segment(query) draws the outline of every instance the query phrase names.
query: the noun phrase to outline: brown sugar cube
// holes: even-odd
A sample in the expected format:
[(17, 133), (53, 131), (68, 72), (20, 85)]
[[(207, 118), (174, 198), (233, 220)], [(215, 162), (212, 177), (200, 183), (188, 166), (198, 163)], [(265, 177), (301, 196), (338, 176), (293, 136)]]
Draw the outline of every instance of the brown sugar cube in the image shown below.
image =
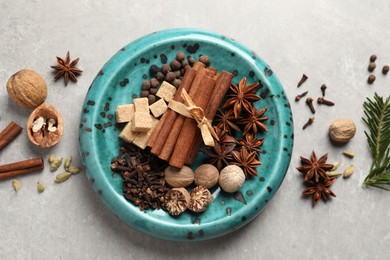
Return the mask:
[(152, 128), (153, 124), (152, 118), (153, 118), (149, 113), (139, 112), (135, 112), (134, 115), (132, 122), (132, 128), (131, 128), (133, 132), (146, 132), (150, 130)]
[(154, 117), (150, 116), (151, 118), (152, 124), (152, 128), (148, 131), (147, 132), (139, 133), (138, 134), (132, 143), (142, 149), (145, 149), (147, 141), (152, 133), (154, 128), (157, 124), (159, 120), (155, 119)]
[(151, 112), (155, 118), (157, 118), (164, 114), (168, 107), (164, 100), (162, 98), (154, 103), (149, 107)]
[(137, 132), (133, 132), (132, 129), (132, 121), (128, 122), (120, 134), (119, 137), (123, 140), (129, 143), (132, 143), (135, 138), (136, 138), (139, 133)]
[(157, 96), (163, 99), (167, 102), (169, 102), (173, 99), (176, 92), (176, 88), (172, 85), (169, 83), (165, 81), (163, 81), (163, 82), (159, 88), (156, 94), (156, 96)]
[(134, 105), (132, 104), (128, 104), (124, 105), (119, 105), (116, 109), (116, 119), (117, 123), (123, 123), (131, 121), (132, 116), (133, 118), (134, 112)]
[(133, 99), (134, 106), (135, 110), (135, 112), (148, 113), (149, 113), (149, 105), (148, 98), (144, 97), (146, 98), (137, 98)]

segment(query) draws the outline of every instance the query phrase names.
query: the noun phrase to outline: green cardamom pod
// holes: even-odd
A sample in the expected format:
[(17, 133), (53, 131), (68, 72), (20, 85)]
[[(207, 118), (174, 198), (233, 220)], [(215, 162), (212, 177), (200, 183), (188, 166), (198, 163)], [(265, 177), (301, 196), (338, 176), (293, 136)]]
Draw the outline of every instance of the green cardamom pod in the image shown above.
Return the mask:
[(328, 171), (330, 172), (326, 172), (326, 175), (330, 177), (337, 177), (343, 174), (342, 172), (336, 171)]
[(39, 182), (38, 183), (37, 188), (39, 193), (40, 193), (44, 192), (45, 188), (45, 185), (43, 183)]
[(352, 158), (356, 155), (355, 154), (352, 150), (348, 150), (341, 152), (346, 156), (350, 158)]
[(72, 167), (67, 168), (67, 172), (71, 173), (72, 174), (78, 174), (80, 171), (81, 170), (77, 167), (72, 166)]
[(340, 165), (340, 162), (335, 162), (334, 164), (333, 162), (333, 168), (329, 171), (336, 171)]
[(55, 171), (61, 166), (63, 158), (61, 157), (59, 157), (55, 159), (50, 165), (50, 169), (51, 171)]
[(345, 169), (343, 173), (343, 178), (347, 178), (351, 176), (353, 174), (354, 170), (354, 166), (352, 165), (351, 165)]
[(48, 161), (50, 164), (54, 162), (56, 158), (54, 154), (51, 154), (48, 160)]
[(72, 156), (70, 156), (70, 157), (66, 159), (64, 165), (64, 169), (67, 170), (69, 168), (72, 161)]
[(18, 192), (20, 188), (20, 182), (19, 181), (15, 179), (15, 180), (12, 181), (12, 185), (15, 191)]
[(69, 179), (72, 174), (73, 173), (67, 172), (62, 172), (64, 173), (57, 174), (55, 177), (55, 182), (57, 183), (61, 183)]

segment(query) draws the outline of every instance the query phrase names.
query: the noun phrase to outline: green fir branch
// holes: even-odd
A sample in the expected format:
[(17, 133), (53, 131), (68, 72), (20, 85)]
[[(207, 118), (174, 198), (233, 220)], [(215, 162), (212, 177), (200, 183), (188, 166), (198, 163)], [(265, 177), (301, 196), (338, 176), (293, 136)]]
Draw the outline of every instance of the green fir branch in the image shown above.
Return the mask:
[(369, 133), (365, 131), (368, 143), (373, 159), (369, 173), (365, 179), (363, 184), (370, 186), (390, 191), (390, 96), (385, 100), (376, 93), (375, 94), (373, 100), (367, 98), (363, 105), (364, 109), (364, 115), (363, 120), (369, 128)]

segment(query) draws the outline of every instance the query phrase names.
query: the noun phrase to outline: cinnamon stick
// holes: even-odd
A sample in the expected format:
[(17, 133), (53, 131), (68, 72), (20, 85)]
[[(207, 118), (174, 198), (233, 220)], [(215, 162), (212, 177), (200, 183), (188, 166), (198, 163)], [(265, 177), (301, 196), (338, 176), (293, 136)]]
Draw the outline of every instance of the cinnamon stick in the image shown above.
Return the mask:
[[(212, 120), (216, 113), (231, 84), (232, 79), (234, 75), (226, 71), (222, 71), (219, 75), (216, 84), (215, 88), (210, 100), (213, 100), (208, 105), (205, 111), (205, 115), (207, 119)], [(195, 138), (189, 155), (185, 163), (191, 165), (196, 156), (199, 149), (202, 143), (202, 138), (199, 131)]]
[(21, 132), (23, 128), (17, 124), (13, 121), (11, 121), (5, 129), (1, 132), (0, 133), (0, 150), (1, 150), (14, 140)]
[[(192, 148), (192, 143), (195, 137), (197, 132), (200, 131), (195, 120), (190, 118), (186, 118), (184, 123), (172, 154), (169, 163), (172, 167), (182, 168)], [(199, 88), (194, 98), (193, 97), (193, 102), (199, 107), (205, 110), (208, 104), (216, 83), (213, 78), (206, 77), (204, 83), (201, 88)], [(210, 102), (214, 102), (213, 100)]]
[(44, 163), (43, 158), (35, 158), (27, 160), (12, 163), (0, 166), (0, 180), (2, 180), (14, 177), (21, 175), (38, 171), (44, 169)]
[[(164, 140), (163, 146), (158, 156), (162, 160), (168, 161), (173, 151), (177, 140), (180, 134), (181, 130), (186, 118), (181, 115), (177, 115), (168, 135)], [(197, 93), (200, 87), (204, 85), (208, 74), (213, 74), (208, 69), (200, 68), (197, 73), (191, 86), (188, 93), (191, 99), (193, 99)], [(183, 102), (183, 99), (180, 100)]]
[[(152, 147), (151, 152), (152, 154), (159, 155), (162, 149), (176, 119), (178, 114), (174, 111), (169, 108), (166, 112), (167, 115), (164, 121), (164, 123), (159, 129), (155, 129), (152, 133), (153, 136), (155, 130), (158, 132), (157, 137)], [(188, 68), (185, 73), (181, 83), (174, 97), (174, 101), (182, 102), (183, 100), (180, 95), (181, 95), (181, 90), (184, 89), (189, 92), (191, 86), (195, 80), (197, 75), (205, 68), (200, 68), (198, 72), (194, 69)]]
[(152, 133), (148, 139), (146, 143), (146, 146), (150, 147), (154, 147), (153, 146), (156, 141), (158, 137), (158, 135), (162, 126), (164, 125), (167, 113), (164, 113), (162, 117), (161, 117), (159, 121), (152, 132)]

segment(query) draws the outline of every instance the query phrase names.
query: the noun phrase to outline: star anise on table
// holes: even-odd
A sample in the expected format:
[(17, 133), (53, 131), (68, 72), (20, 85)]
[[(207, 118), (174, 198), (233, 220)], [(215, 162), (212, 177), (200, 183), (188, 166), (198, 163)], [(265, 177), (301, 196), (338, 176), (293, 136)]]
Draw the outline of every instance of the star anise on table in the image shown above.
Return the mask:
[(247, 86), (246, 83), (246, 79), (245, 77), (239, 82), (238, 86), (233, 84), (231, 84), (230, 88), (233, 93), (229, 95), (227, 100), (224, 104), (222, 108), (234, 107), (233, 108), (234, 114), (234, 118), (238, 119), (240, 112), (241, 114), (242, 109), (244, 109), (250, 113), (251, 103), (255, 102), (261, 99), (261, 97), (253, 93), (259, 84), (258, 82)]
[(235, 145), (236, 143), (236, 139), (229, 135), (228, 136), (228, 131), (215, 126), (214, 125), (214, 130), (216, 134), (218, 137), (219, 141), (216, 141), (222, 146), (226, 146)]
[(77, 82), (77, 76), (83, 72), (81, 69), (75, 67), (79, 60), (79, 58), (76, 59), (72, 61), (71, 62), (69, 50), (66, 55), (66, 56), (65, 60), (59, 57), (56, 57), (57, 61), (57, 65), (50, 67), (52, 68), (56, 71), (57, 71), (55, 76), (54, 77), (55, 81), (62, 77), (64, 77), (65, 87), (68, 84), (69, 80), (74, 81), (72, 82)]
[(253, 176), (257, 176), (258, 174), (256, 167), (260, 166), (262, 164), (261, 163), (258, 159), (258, 154), (255, 152), (250, 152), (244, 147), (238, 151), (233, 151), (232, 153), (234, 161), (231, 163), (243, 168), (244, 173), (248, 178), (251, 174)]
[(237, 141), (240, 146), (241, 144), (241, 147), (245, 147), (248, 151), (249, 152), (256, 152), (258, 155), (260, 152), (260, 146), (263, 144), (264, 140), (263, 138), (258, 139), (257, 137), (252, 134), (246, 134), (245, 136), (245, 140), (243, 139), (238, 139)]
[(336, 178), (333, 177), (322, 181), (320, 182), (313, 182), (311, 181), (306, 183), (311, 187), (303, 191), (303, 195), (311, 195), (312, 197), (313, 207), (317, 204), (320, 199), (322, 198), (324, 202), (326, 202), (330, 196), (336, 197), (336, 195), (328, 188), (332, 185)]
[(210, 157), (210, 158), (209, 162), (215, 166), (220, 170), (225, 166), (229, 164), (229, 163), (232, 159), (232, 151), (234, 150), (235, 146), (236, 145), (233, 145), (223, 146), (218, 143), (216, 143), (214, 147), (207, 147), (205, 151), (204, 152), (206, 155)]
[(218, 109), (218, 111), (216, 115), (215, 114), (215, 119), (214, 119), (218, 127), (227, 131), (231, 134), (233, 130), (239, 132), (241, 131), (239, 127), (234, 122), (235, 119), (233, 114), (233, 110), (229, 109), (230, 110), (225, 111), (221, 109)]
[(239, 119), (238, 122), (240, 124), (245, 125), (243, 133), (245, 135), (251, 131), (252, 133), (256, 135), (257, 134), (259, 130), (265, 131), (267, 132), (268, 130), (266, 126), (263, 122), (269, 119), (267, 118), (269, 117), (263, 117), (263, 116), (267, 110), (267, 108), (263, 108), (258, 110), (254, 106), (250, 106), (250, 109), (247, 116)]
[(316, 183), (320, 181), (320, 177), (326, 180), (330, 177), (326, 175), (326, 171), (328, 171), (332, 169), (333, 168), (333, 164), (327, 164), (326, 162), (328, 154), (323, 155), (320, 159), (317, 159), (317, 157), (314, 151), (312, 151), (311, 160), (308, 159), (301, 156), (300, 158), (302, 166), (298, 167), (297, 166), (297, 170), (305, 174), (305, 182), (310, 182), (313, 178)]

